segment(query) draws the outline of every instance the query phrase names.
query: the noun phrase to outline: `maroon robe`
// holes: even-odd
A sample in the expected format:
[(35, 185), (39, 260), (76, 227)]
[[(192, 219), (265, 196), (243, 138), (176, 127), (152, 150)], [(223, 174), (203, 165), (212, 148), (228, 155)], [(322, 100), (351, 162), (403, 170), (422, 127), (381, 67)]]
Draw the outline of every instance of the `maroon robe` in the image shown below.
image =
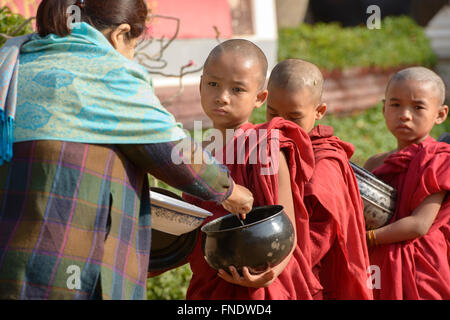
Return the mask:
[(354, 150), (354, 146), (333, 136), (333, 127), (319, 125), (310, 132), (315, 158), (315, 167), (312, 178), (305, 186), (305, 204), (310, 214), (311, 256), (314, 272), (318, 277), (323, 287), (323, 296), (314, 299), (373, 299), (372, 291), (367, 285), (369, 261), (365, 235), (365, 226), (362, 201), (355, 176), (349, 162)]
[(376, 299), (450, 299), (450, 198), (448, 194), (450, 187), (450, 145), (442, 142), (436, 142), (433, 138), (429, 137), (419, 144), (413, 144), (393, 154), (385, 159), (383, 164), (372, 172), (384, 181), (398, 190), (397, 207), (391, 223), (410, 215), (426, 197), (432, 194), (447, 190), (447, 194), (436, 217), (427, 234), (422, 237), (406, 241), (373, 247), (369, 251), (371, 264), (379, 266), (381, 271), (381, 289), (374, 289), (374, 295)]

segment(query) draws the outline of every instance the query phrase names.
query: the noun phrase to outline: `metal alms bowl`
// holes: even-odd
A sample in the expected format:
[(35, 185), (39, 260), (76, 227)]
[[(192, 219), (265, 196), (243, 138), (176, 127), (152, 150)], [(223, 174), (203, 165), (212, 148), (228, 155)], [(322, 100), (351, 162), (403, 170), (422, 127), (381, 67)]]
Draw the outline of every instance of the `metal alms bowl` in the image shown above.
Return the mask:
[(367, 230), (379, 228), (389, 223), (395, 211), (397, 194), (396, 190), (379, 179), (369, 171), (351, 162), (349, 162), (355, 174), (357, 181), (359, 190), (364, 206), (364, 216)]
[(206, 218), (213, 215), (210, 212), (187, 202), (177, 195), (167, 190), (159, 188), (151, 188), (150, 195), (151, 202), (152, 228), (159, 231), (177, 236), (188, 233), (201, 226)]
[(229, 266), (234, 266), (240, 272), (244, 266), (247, 266), (252, 273), (258, 273), (263, 271), (280, 263), (289, 253), (293, 247), (295, 238), (294, 229), (288, 217), (284, 212), (282, 206), (276, 205), (268, 206), (256, 207), (247, 215), (243, 226), (236, 215), (230, 214), (219, 218), (209, 222), (201, 228), (202, 233), (202, 249), (207, 262), (214, 270), (223, 269), (228, 271)]
[[(156, 272), (173, 268), (182, 264), (194, 249), (198, 239), (201, 225), (204, 221), (212, 213), (197, 207), (191, 207), (178, 195), (168, 190), (162, 188), (152, 187), (151, 192), (152, 232), (150, 255), (150, 259), (148, 269), (151, 272)], [(180, 205), (184, 208), (180, 211)], [(190, 208), (187, 212), (186, 211), (187, 206)]]

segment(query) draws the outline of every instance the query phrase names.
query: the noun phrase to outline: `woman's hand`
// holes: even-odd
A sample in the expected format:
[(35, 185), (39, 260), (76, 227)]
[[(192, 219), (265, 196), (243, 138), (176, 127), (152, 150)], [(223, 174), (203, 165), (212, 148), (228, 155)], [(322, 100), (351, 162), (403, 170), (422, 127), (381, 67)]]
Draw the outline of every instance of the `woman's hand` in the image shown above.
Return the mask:
[(227, 282), (246, 287), (256, 288), (267, 287), (276, 279), (277, 275), (275, 271), (270, 268), (263, 272), (255, 275), (250, 273), (249, 269), (246, 267), (242, 267), (242, 272), (243, 276), (240, 275), (235, 267), (231, 266), (229, 268), (231, 275), (222, 269), (218, 270), (218, 276)]
[(246, 188), (238, 184), (234, 184), (233, 190), (230, 196), (226, 200), (221, 203), (224, 209), (234, 214), (240, 214), (244, 220), (246, 214), (251, 211), (253, 204), (254, 199), (252, 193)]

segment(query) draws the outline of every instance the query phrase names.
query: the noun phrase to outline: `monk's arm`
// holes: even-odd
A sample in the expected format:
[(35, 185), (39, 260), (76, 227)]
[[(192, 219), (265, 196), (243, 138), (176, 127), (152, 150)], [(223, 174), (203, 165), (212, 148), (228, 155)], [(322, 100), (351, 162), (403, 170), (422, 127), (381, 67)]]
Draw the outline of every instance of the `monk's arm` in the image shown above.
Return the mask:
[(428, 231), (435, 219), (441, 207), (442, 202), (446, 194), (446, 190), (438, 193), (432, 194), (425, 198), (422, 202), (413, 212), (410, 216), (405, 217), (385, 226), (375, 230), (376, 244), (386, 244), (410, 240), (424, 236)]
[(297, 241), (296, 232), (296, 226), (295, 211), (293, 201), (290, 174), (286, 158), (283, 152), (280, 150), (280, 156), (278, 178), (279, 176), (278, 187), (279, 192), (278, 196), (279, 200), (278, 203), (284, 207), (284, 211), (290, 220), (293, 226), (294, 230), (294, 245), (288, 256), (278, 265), (273, 268), (274, 274), (273, 278), (269, 284), (280, 274), (288, 264), (295, 249)]

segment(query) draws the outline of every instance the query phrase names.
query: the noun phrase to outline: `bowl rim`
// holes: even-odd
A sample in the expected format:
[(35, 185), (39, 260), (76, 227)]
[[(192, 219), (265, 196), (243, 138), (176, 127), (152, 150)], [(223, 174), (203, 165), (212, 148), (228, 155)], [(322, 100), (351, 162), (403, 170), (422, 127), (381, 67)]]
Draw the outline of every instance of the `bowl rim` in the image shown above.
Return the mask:
[(187, 202), (183, 200), (183, 201), (178, 199), (161, 193), (150, 189), (150, 198), (151, 206), (155, 206), (177, 213), (181, 213), (187, 215), (198, 217), (204, 219), (213, 215), (212, 213), (204, 209)]
[(379, 194), (389, 198), (395, 199), (397, 195), (397, 190), (391, 187), (389, 188), (380, 184), (376, 183), (372, 183), (376, 180), (363, 179), (365, 178), (356, 174), (355, 174), (358, 184), (364, 184), (369, 187), (377, 191)]
[[(231, 216), (236, 216), (236, 220), (238, 218), (236, 214), (231, 213), (217, 218), (208, 222), (201, 227), (201, 231), (206, 234), (214, 234), (236, 230), (240, 229), (244, 229), (261, 223), (274, 218), (284, 213), (284, 207), (281, 205), (267, 205), (263, 206), (253, 207), (252, 211), (257, 210), (255, 209), (261, 210), (267, 207), (274, 208), (278, 209), (278, 211), (272, 215), (263, 219), (247, 224), (237, 226), (221, 230), (206, 230), (207, 227), (213, 223), (217, 223)], [(251, 214), (251, 210), (250, 212), (247, 214)]]
[[(192, 214), (188, 214), (170, 209), (165, 208), (158, 205), (152, 205), (152, 226), (152, 230), (158, 230), (158, 231), (177, 236), (188, 233), (197, 228), (199, 228), (205, 219), (204, 217), (200, 217)], [(163, 209), (164, 214), (160, 215), (156, 210), (154, 211), (153, 209)]]
[(360, 180), (370, 186), (375, 188), (384, 193), (390, 197), (395, 197), (397, 193), (396, 189), (383, 181), (376, 176), (368, 170), (350, 161), (351, 168), (353, 169), (356, 179)]

